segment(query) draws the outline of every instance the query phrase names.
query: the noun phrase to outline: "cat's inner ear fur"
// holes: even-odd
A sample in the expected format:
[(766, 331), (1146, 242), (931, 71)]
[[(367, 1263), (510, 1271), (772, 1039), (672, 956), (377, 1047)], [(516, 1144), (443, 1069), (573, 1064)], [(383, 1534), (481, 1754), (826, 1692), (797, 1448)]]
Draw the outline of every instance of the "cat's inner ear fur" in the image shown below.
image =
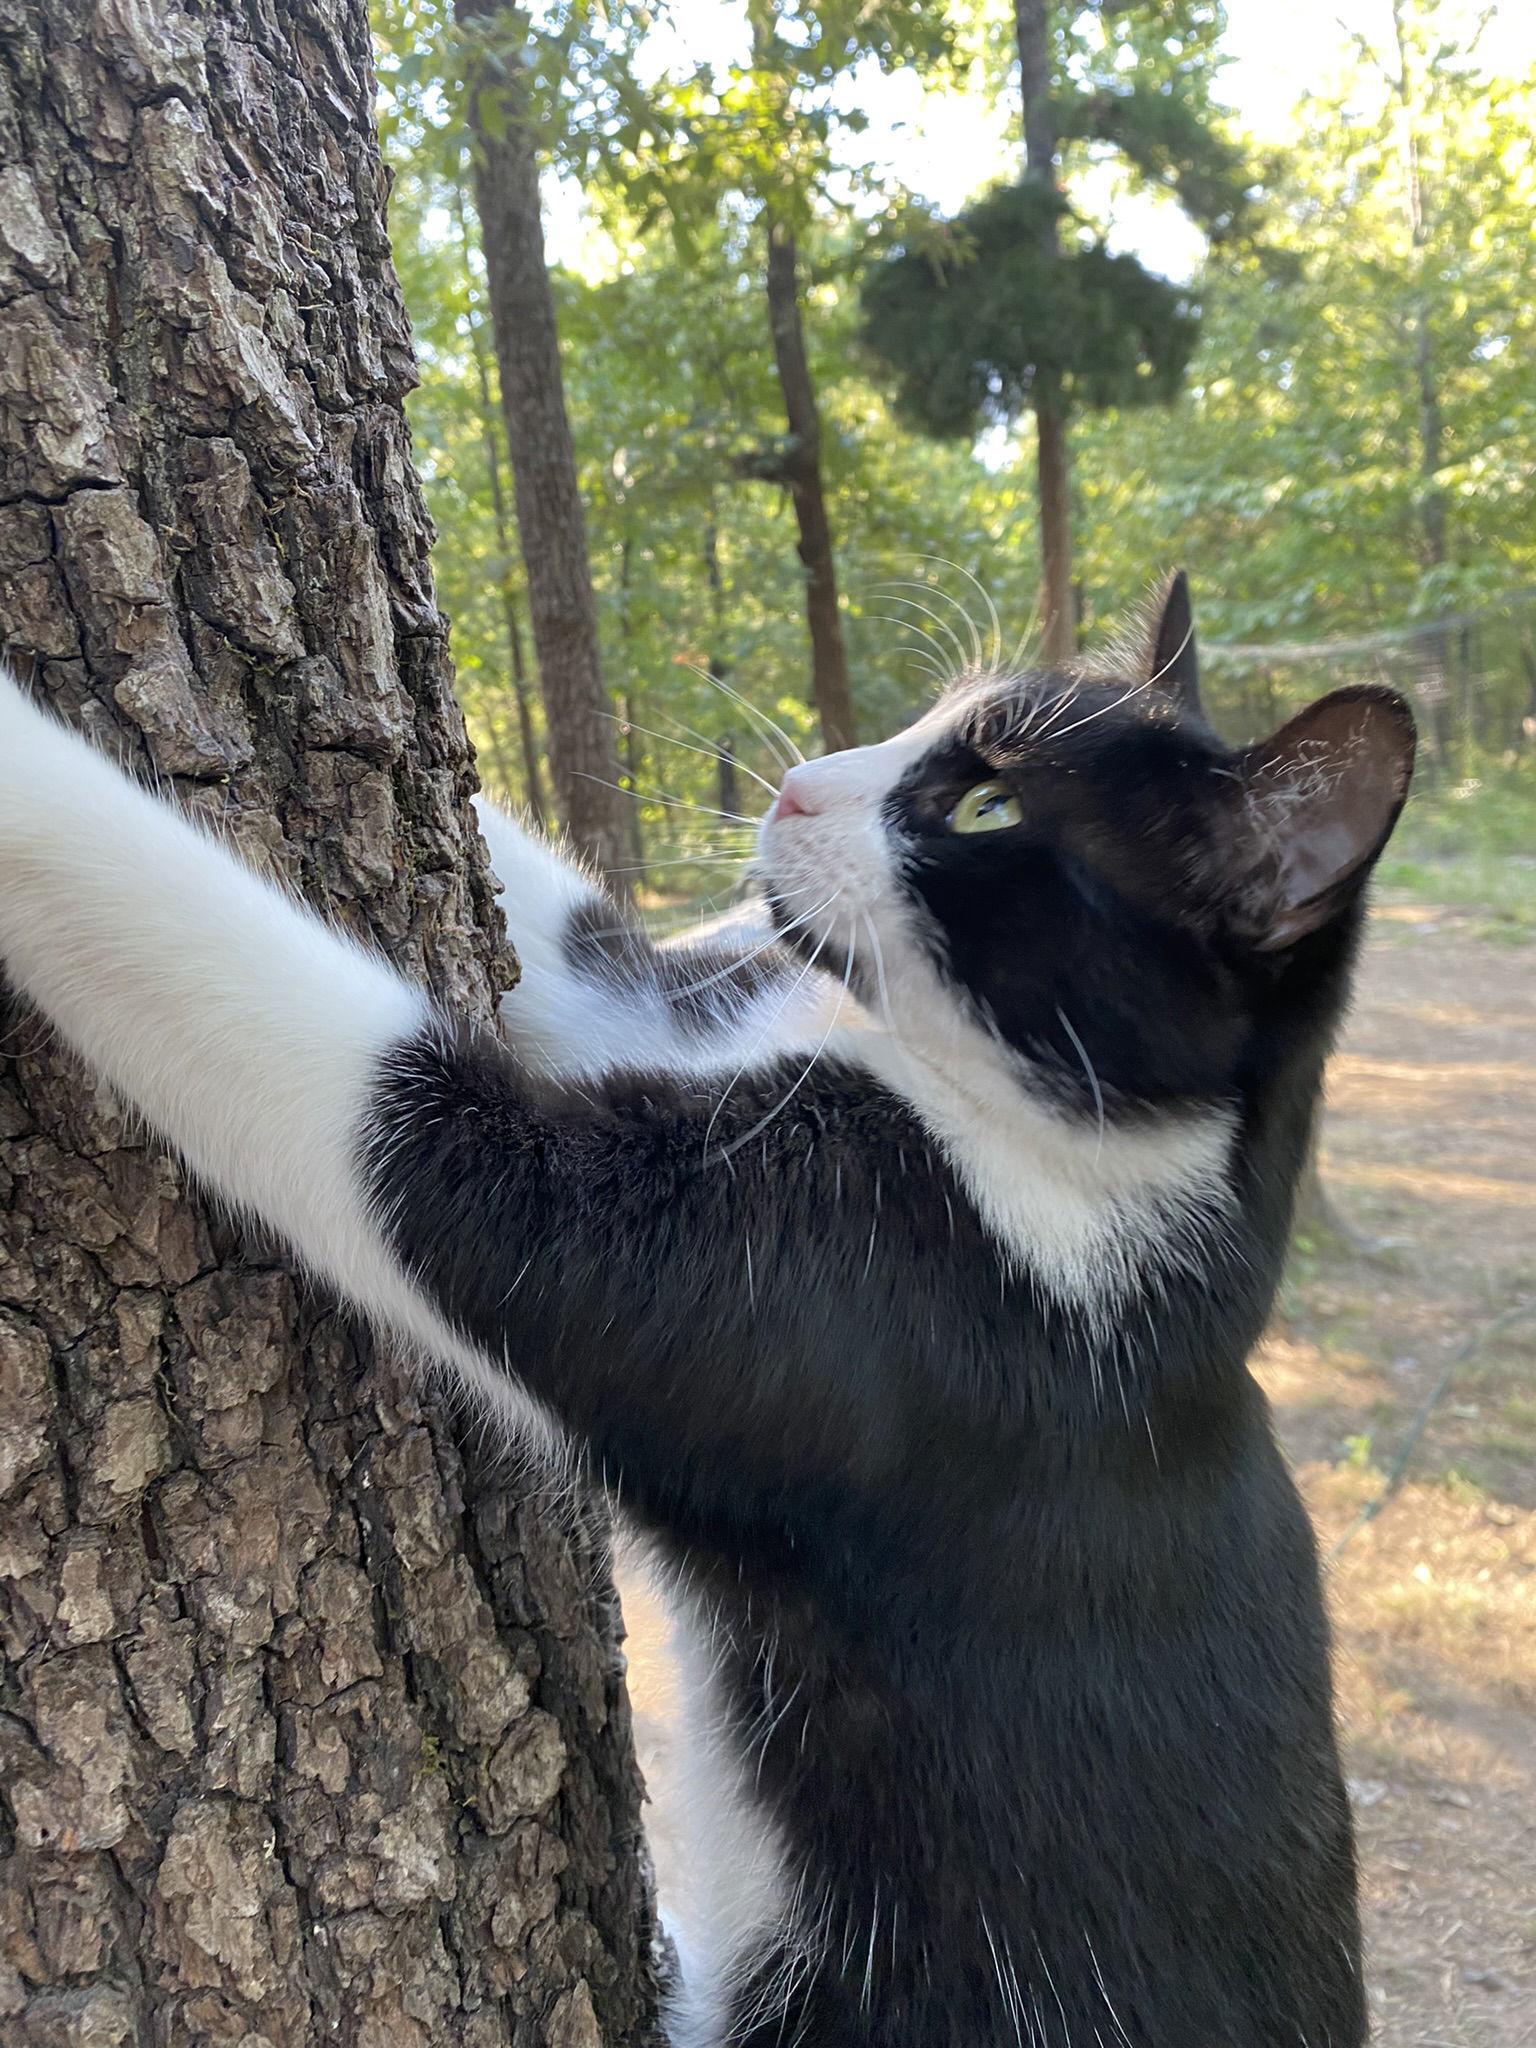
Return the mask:
[(1174, 699), (1182, 710), (1198, 715), (1201, 710), (1198, 680), (1198, 662), (1189, 585), (1185, 572), (1180, 568), (1169, 577), (1156, 602), (1156, 627), (1150, 643), (1147, 679), (1152, 686)]
[(1381, 851), (1406, 800), (1414, 761), (1415, 731), (1411, 711), (1399, 694), (1379, 686), (1338, 689), (1301, 712), (1271, 737), (1248, 748), (1236, 759), (1242, 793), (1233, 823), (1235, 843), (1229, 846), (1232, 914), (1240, 933), (1263, 951), (1279, 950), (1315, 930), (1342, 909)]

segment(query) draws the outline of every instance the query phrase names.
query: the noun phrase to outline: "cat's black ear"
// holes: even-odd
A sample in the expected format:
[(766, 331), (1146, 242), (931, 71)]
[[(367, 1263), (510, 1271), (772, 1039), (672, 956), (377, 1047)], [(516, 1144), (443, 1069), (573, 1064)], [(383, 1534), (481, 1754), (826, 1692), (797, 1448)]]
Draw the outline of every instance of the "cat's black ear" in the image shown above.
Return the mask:
[(1201, 710), (1198, 682), (1198, 663), (1191, 601), (1187, 576), (1181, 568), (1172, 573), (1164, 585), (1157, 606), (1157, 624), (1150, 651), (1149, 682), (1175, 700), (1182, 710), (1198, 714)]
[(1247, 749), (1236, 760), (1243, 794), (1236, 825), (1234, 918), (1246, 937), (1262, 950), (1279, 950), (1319, 927), (1342, 908), (1383, 849), (1407, 797), (1414, 761), (1416, 727), (1406, 701), (1394, 691), (1374, 685), (1341, 688), (1302, 711), (1270, 738)]

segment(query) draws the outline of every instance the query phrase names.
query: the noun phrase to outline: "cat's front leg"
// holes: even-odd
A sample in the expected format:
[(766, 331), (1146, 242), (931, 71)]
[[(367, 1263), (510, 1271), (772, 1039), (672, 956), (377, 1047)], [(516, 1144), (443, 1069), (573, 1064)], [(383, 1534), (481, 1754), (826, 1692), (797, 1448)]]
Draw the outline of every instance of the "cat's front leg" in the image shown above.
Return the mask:
[(824, 974), (803, 970), (778, 944), (766, 918), (744, 917), (712, 938), (656, 946), (636, 919), (575, 859), (480, 796), (474, 803), (522, 976), (502, 1004), (503, 1034), (523, 1060), (552, 1075), (599, 1077), (628, 1067), (680, 1074), (729, 1070), (824, 1027), (838, 994)]
[[(206, 1184), (280, 1233), (309, 1267), (380, 1322), (484, 1384), (487, 1368), (411, 1282), (376, 1221), (357, 1153), (384, 1054), (427, 1028), (434, 1013), (428, 999), (380, 960), (249, 871), (217, 842), (146, 791), (39, 707), (0, 668), (0, 959), (6, 972), (95, 1070), (177, 1148)], [(505, 1406), (511, 1383), (496, 1377)]]

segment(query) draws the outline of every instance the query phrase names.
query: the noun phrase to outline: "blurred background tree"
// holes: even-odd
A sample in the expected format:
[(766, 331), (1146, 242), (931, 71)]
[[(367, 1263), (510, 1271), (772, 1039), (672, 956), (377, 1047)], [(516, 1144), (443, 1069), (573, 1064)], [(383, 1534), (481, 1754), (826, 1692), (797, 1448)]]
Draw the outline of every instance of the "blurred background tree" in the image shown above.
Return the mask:
[[(1343, 674), (1391, 675), (1415, 691), (1445, 803), (1475, 780), (1480, 805), (1530, 778), (1536, 698), (1536, 527), (1527, 508), (1536, 432), (1534, 93), (1527, 73), (1500, 74), (1451, 0), (1384, 0), (1377, 43), (1357, 43), (1298, 109), (1281, 153), (1222, 108), (1225, 12), (1207, 0), (1148, 0), (1049, 15), (1061, 252), (1029, 322), (1015, 321), (1016, 380), (965, 384), (985, 355), (986, 293), (1014, 291), (1040, 262), (1040, 187), (1016, 176), (1021, 119), (1016, 14), (991, 0), (966, 10), (773, 8), (710, 0), (669, 18), (550, 5), (532, 21), (530, 94), (556, 259), (553, 283), (620, 781), (636, 793), (649, 901), (692, 900), (729, 864), (789, 747), (822, 744), (816, 663), (807, 646), (804, 523), (782, 457), (791, 438), (765, 303), (767, 221), (775, 204), (794, 229), (795, 278), (849, 698), (862, 737), (890, 730), (978, 649), (1005, 659), (1042, 616), (1034, 363), (1050, 361), (1072, 410), (1073, 463), (1066, 498), (1075, 628), (1090, 643), (1120, 624), (1159, 566), (1191, 566), (1217, 715), (1250, 728)], [(467, 153), (452, 96), (450, 26), (427, 0), (382, 0), (376, 15), (397, 251), (424, 361), (412, 418), (440, 536), (436, 565), (484, 774), (517, 801), (539, 800), (544, 713), (517, 650), (527, 591), (513, 537)], [(982, 305), (958, 320), (959, 435), (935, 440), (911, 423), (920, 406), (862, 338), (890, 277), (966, 244), (989, 259), (955, 263), (951, 290)], [(891, 168), (896, 118), (964, 142), (978, 190), (946, 164), (945, 205), (909, 191)], [(931, 412), (958, 387), (933, 378), (920, 396)]]

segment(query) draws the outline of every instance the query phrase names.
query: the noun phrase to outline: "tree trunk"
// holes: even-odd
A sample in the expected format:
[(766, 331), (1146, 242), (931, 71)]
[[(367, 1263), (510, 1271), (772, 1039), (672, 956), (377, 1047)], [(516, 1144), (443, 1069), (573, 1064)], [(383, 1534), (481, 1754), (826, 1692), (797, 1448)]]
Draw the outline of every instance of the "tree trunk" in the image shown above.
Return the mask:
[(545, 255), (537, 158), (525, 116), (520, 16), (497, 0), (456, 0), (457, 19), (481, 41), (494, 34), (496, 63), (475, 66), (466, 111), (475, 142), (474, 191), (480, 222), (530, 616), (545, 713), (550, 774), (559, 815), (576, 846), (624, 886), (631, 800), (622, 790), (614, 721), (603, 684), (584, 515), (564, 394), (554, 302)]
[[(547, 830), (548, 818), (530, 702), (521, 626), (512, 569), (512, 538), (502, 477), (502, 454), (491, 393), (485, 340), (481, 321), (470, 312), (470, 337), (477, 373), (483, 441), (487, 462), (500, 567), (500, 591), (523, 764), (525, 802), (537, 827)], [(469, 246), (461, 195), (456, 195), (460, 232), (467, 256)]]
[[(1042, 573), (1040, 601), (1042, 654), (1049, 664), (1072, 659), (1077, 641), (1073, 590), (1069, 458), (1064, 400), (1054, 382), (1041, 379), (1034, 398), (1037, 445), (1037, 495)], [(1015, 0), (1015, 27), (1019, 55), (1026, 175), (1054, 193), (1057, 185), (1058, 130), (1052, 95), (1053, 75), (1049, 0)], [(1049, 214), (1041, 231), (1045, 253), (1054, 258), (1059, 248), (1055, 214)]]
[(644, 855), (639, 792), (643, 781), (644, 748), (637, 721), (636, 665), (633, 652), (634, 624), (632, 605), (632, 539), (627, 533), (621, 547), (619, 624), (626, 670), (625, 688), (620, 699), (622, 723), (617, 737), (622, 741), (625, 779), (631, 795), (626, 817), (627, 845), (625, 869), (627, 882), (637, 890), (645, 884)]
[(820, 417), (805, 348), (800, 308), (796, 240), (786, 224), (769, 219), (766, 287), (774, 353), (789, 434), (783, 474), (790, 490), (797, 523), (799, 556), (804, 568), (806, 613), (812, 652), (812, 698), (828, 752), (857, 745), (856, 716), (850, 689), (840, 617), (832, 536), (822, 481)]
[[(400, 1362), (208, 1205), (30, 1016), (8, 1002), (0, 1037), (0, 2029), (7, 2048), (572, 2048), (649, 2039), (648, 1909), (637, 1859), (638, 1796), (601, 1535), (584, 1511), (563, 1528), (486, 1457), (479, 1423), (457, 1433)], [(427, 531), (400, 405), (414, 366), (385, 236), (366, 15), (357, 0), (218, 0), (144, 7), (29, 0), (5, 7), (0, 56), (0, 633), (55, 706), (461, 1010), (485, 1017), (505, 971), (481, 848), (465, 808), (474, 781), (426, 563)]]

